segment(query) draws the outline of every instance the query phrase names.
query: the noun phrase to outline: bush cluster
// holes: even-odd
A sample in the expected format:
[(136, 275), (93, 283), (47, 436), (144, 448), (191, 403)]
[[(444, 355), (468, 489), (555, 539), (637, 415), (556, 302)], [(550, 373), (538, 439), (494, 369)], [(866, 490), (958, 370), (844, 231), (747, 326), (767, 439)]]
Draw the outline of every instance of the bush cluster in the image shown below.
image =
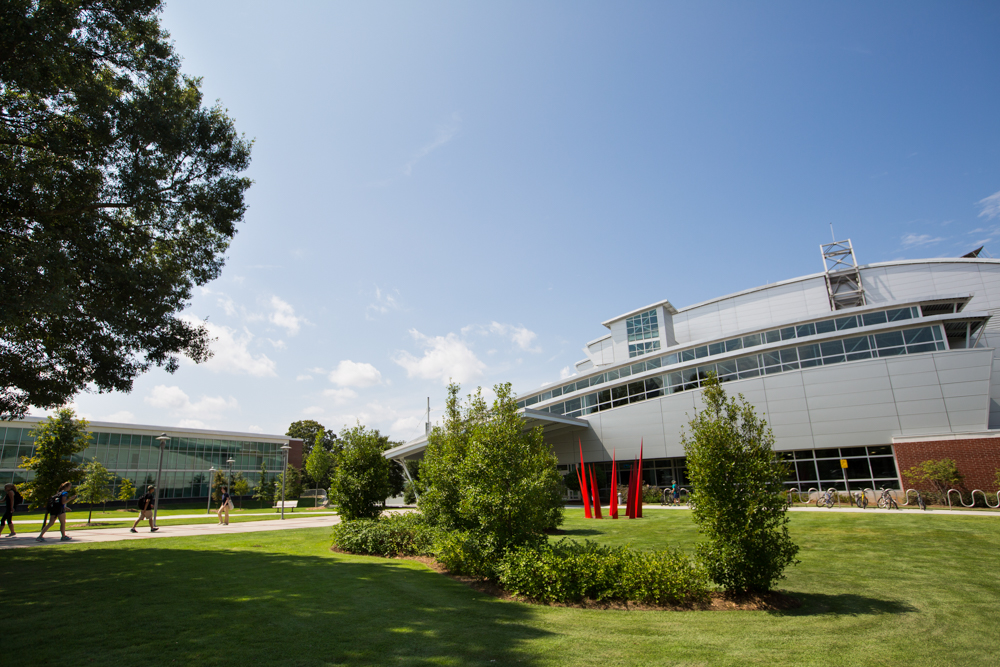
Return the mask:
[(498, 581), (506, 591), (544, 602), (576, 602), (586, 599), (602, 602), (625, 601), (660, 605), (683, 604), (708, 600), (709, 582), (706, 572), (690, 558), (674, 550), (642, 552), (627, 548), (602, 546), (589, 541), (582, 544), (572, 541), (562, 540), (555, 544), (536, 547), (521, 547), (510, 550), (497, 566)]
[(388, 515), (377, 519), (360, 519), (342, 522), (334, 527), (333, 532), (334, 545), (350, 553), (388, 557), (404, 555), (421, 555), (430, 554), (439, 531), (426, 523), (421, 515), (416, 513)]

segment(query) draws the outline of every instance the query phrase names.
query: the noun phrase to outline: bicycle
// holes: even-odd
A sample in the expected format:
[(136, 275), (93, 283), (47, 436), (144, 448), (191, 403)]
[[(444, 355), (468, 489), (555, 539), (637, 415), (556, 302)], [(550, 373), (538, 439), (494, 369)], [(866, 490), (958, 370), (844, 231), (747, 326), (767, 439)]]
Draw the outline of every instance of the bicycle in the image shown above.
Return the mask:
[(835, 492), (833, 489), (829, 489), (821, 494), (817, 499), (817, 507), (824, 506), (828, 508), (833, 508), (835, 501)]
[(856, 506), (862, 509), (866, 509), (868, 505), (868, 500), (867, 495), (864, 490), (854, 493), (853, 496), (854, 502)]
[(899, 509), (898, 505), (891, 493), (889, 489), (882, 488), (880, 497), (878, 499), (878, 507), (882, 509)]

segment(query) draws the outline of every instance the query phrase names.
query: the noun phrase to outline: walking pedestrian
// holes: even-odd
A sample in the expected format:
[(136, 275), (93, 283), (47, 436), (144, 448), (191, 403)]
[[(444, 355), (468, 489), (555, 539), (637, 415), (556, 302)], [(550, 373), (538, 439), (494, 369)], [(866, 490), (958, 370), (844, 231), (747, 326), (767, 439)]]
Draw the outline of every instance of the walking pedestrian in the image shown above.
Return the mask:
[[(231, 498), (226, 486), (221, 486), (221, 504), (217, 514), (219, 521), (219, 525), (229, 525), (229, 511), (232, 505)], [(223, 512), (225, 513), (225, 519), (222, 518)]]
[(142, 520), (149, 520), (150, 532), (156, 532), (158, 529), (154, 522), (153, 510), (155, 498), (155, 486), (149, 485), (147, 488), (147, 493), (139, 499), (139, 516), (131, 527), (130, 532), (137, 533), (136, 527)]
[(0, 534), (2, 534), (5, 523), (9, 528), (9, 532), (8, 537), (15, 537), (16, 533), (12, 521), (13, 512), (15, 507), (23, 501), (14, 484), (9, 483), (4, 486), (5, 511), (0, 522)]
[(76, 496), (69, 497), (69, 492), (72, 487), (72, 483), (68, 481), (60, 485), (58, 493), (51, 497), (48, 502), (47, 509), (50, 515), (47, 525), (44, 525), (36, 541), (40, 542), (44, 542), (44, 535), (47, 531), (55, 522), (58, 519), (60, 523), (61, 541), (68, 541), (71, 539), (66, 533), (66, 521), (65, 516), (67, 505), (74, 500)]
[(672, 480), (672, 496), (673, 504), (679, 504), (679, 489), (676, 480)]

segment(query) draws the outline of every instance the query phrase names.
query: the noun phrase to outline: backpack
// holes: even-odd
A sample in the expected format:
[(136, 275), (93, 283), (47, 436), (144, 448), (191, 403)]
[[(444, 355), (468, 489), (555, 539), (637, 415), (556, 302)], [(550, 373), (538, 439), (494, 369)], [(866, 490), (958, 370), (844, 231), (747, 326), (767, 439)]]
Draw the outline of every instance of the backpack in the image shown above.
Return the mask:
[(57, 493), (48, 500), (46, 510), (50, 515), (60, 515), (63, 511), (63, 506), (61, 498), (61, 493)]
[(23, 496), (19, 492), (15, 490), (14, 493), (14, 506), (15, 508), (20, 505), (23, 504), (24, 500)]

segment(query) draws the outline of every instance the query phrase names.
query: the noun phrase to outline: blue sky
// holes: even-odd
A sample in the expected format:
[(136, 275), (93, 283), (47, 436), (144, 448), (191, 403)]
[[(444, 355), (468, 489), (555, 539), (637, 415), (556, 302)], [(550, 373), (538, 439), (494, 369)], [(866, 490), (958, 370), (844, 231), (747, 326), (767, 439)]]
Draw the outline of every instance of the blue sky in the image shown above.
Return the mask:
[(173, 0), (162, 17), (189, 74), (202, 77), (206, 103), (219, 99), (243, 133), (255, 140), (247, 213), (220, 279), (198, 291), (186, 316), (207, 320), (218, 339), (214, 360), (200, 366), (184, 362), (177, 373), (150, 372), (127, 394), (81, 394), (74, 405), (88, 419), (282, 433), (291, 421), (311, 417), (334, 429), (360, 421), (403, 441), (421, 433), (426, 396), (438, 418), (449, 376), (470, 388), (508, 381), (523, 392), (567, 374), (607, 318), (668, 297), (677, 308), (731, 292), (822, 270), (819, 243), (851, 237), (860, 263), (963, 254), (982, 244), (1000, 257), (1000, 3), (884, 3), (310, 2), (285, 3)]

